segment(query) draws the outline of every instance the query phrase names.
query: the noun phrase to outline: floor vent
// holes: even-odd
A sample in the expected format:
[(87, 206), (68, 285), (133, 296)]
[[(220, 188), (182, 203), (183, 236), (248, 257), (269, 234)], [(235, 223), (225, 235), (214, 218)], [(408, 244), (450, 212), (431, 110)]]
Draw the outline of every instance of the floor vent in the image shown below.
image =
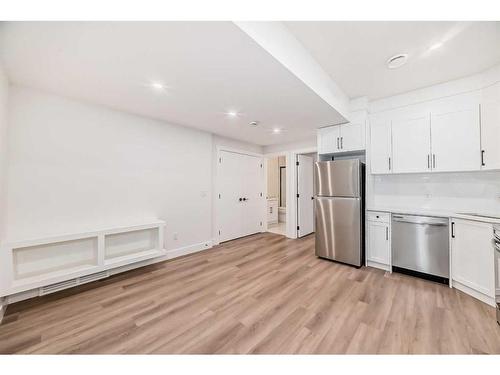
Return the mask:
[(96, 273), (80, 277), (53, 284), (39, 288), (39, 295), (41, 296), (49, 294), (80, 285), (98, 280), (105, 278), (109, 276), (109, 271), (104, 271)]
[(56, 292), (65, 289), (73, 287), (78, 285), (78, 280), (76, 279), (72, 279), (70, 280), (69, 280), (57, 283), (42, 287), (40, 289), (39, 295), (41, 296)]
[(103, 271), (101, 272), (92, 274), (80, 277), (78, 280), (79, 280), (79, 284), (82, 284), (94, 281), (108, 277), (109, 275), (107, 271)]

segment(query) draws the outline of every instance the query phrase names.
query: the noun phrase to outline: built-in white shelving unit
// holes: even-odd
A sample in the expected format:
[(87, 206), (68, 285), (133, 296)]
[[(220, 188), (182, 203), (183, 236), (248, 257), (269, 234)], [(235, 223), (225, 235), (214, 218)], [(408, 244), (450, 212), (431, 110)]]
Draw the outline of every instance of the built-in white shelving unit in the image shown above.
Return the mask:
[(165, 221), (154, 221), (141, 224), (102, 229), (90, 232), (75, 233), (52, 237), (9, 243), (2, 246), (0, 260), (0, 297), (38, 288), (47, 288), (54, 284), (63, 283), (65, 287), (77, 285), (106, 277), (106, 271), (119, 267), (165, 255), (166, 251), (163, 247)]

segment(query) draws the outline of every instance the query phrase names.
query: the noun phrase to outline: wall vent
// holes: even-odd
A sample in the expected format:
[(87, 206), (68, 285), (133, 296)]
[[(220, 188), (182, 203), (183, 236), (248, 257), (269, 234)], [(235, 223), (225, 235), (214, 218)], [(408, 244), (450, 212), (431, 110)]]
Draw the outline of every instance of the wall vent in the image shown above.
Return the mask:
[(76, 278), (53, 284), (39, 288), (39, 296), (41, 296), (57, 292), (66, 289), (94, 281), (105, 278), (109, 276), (109, 272), (107, 271), (100, 272)]

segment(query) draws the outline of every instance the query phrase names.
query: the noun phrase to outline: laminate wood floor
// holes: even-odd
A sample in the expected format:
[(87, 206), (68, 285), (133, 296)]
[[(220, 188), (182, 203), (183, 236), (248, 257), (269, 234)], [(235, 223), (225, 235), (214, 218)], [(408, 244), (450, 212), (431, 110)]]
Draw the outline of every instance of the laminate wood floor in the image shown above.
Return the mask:
[(458, 291), (436, 283), (365, 267), (357, 269), (314, 257), (314, 236), (292, 241), (280, 235), (264, 233), (226, 243), (209, 250), (132, 271), (74, 289), (10, 305), (0, 329), (0, 353), (500, 353), (500, 328), (496, 324), (494, 309)]

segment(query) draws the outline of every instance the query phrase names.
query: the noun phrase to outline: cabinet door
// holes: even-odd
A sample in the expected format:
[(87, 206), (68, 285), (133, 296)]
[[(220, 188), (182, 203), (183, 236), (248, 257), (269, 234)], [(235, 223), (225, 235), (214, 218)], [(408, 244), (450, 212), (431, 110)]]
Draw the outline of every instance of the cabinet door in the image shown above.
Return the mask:
[(352, 151), (361, 150), (365, 149), (365, 122), (354, 122), (356, 123), (351, 123), (340, 125), (340, 144), (342, 152), (348, 151)]
[(376, 174), (384, 174), (391, 173), (392, 167), (392, 151), (391, 128), (391, 120), (384, 120), (382, 121), (377, 121), (371, 122), (370, 129), (370, 144), (371, 166), (371, 173)]
[(491, 240), (492, 238), (492, 224), (456, 219), (452, 220), (454, 238), (452, 238), (452, 279), (468, 287), (489, 297), (494, 298), (495, 294), (494, 273), (494, 253)]
[(481, 142), (482, 164), (481, 168), (485, 170), (500, 169), (500, 146), (499, 148), (500, 140), (500, 101), (496, 102), (485, 103), (481, 105)]
[(368, 239), (367, 244), (367, 262), (375, 262), (384, 265), (390, 266), (390, 240), (389, 225), (385, 223), (373, 222), (368, 221), (367, 230)]
[(437, 172), (454, 171), (471, 171), (480, 169), (480, 138), (479, 115), (479, 105), (473, 108), (444, 113), (433, 113), (431, 119), (431, 140), (432, 162), (432, 169)]
[(332, 126), (330, 127), (318, 129), (318, 154), (326, 154), (339, 152), (340, 148), (340, 126)]
[(430, 126), (430, 114), (411, 118), (394, 120), (392, 122), (392, 144), (393, 166), (393, 173), (427, 172), (431, 170), (430, 159), (431, 131)]

